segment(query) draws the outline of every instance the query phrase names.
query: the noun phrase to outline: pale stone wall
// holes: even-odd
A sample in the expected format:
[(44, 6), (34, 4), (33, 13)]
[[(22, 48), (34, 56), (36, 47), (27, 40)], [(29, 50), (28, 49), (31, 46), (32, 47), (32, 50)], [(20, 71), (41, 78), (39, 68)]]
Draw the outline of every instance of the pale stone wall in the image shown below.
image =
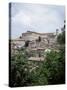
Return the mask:
[[(54, 45), (56, 42), (56, 35), (53, 33), (39, 33), (28, 31), (27, 32), (22, 34), (22, 36), (21, 36), (17, 39), (11, 41), (11, 44), (15, 44), (16, 47), (23, 47), (24, 46), (26, 41), (29, 40), (30, 42), (29, 43), (29, 47), (27, 47), (31, 49), (32, 48), (39, 48), (37, 47), (45, 48), (45, 49), (54, 47)], [(41, 41), (39, 42), (37, 41), (40, 35), (41, 39)], [(21, 37), (21, 38), (20, 39), (20, 37)], [(13, 47), (13, 46), (12, 45), (12, 47)]]
[[(25, 45), (25, 41), (21, 40), (13, 40), (12, 39), (11, 44), (13, 47), (23, 47)], [(14, 46), (13, 45), (14, 43)]]

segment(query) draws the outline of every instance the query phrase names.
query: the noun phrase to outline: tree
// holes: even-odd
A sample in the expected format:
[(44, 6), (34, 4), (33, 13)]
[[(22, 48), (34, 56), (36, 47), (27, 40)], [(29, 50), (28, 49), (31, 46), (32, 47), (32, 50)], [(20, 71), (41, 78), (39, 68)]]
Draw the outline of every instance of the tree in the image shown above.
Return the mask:
[(47, 85), (48, 83), (47, 73), (46, 68), (43, 67), (43, 63), (38, 64), (38, 67), (31, 72), (31, 76), (29, 77), (31, 77), (32, 85)]
[(65, 31), (64, 31), (58, 35), (57, 40), (59, 44), (65, 44)]
[[(25, 43), (25, 47), (20, 49), (18, 49), (18, 53), (14, 55), (11, 56), (11, 69), (10, 76), (11, 74), (10, 81), (12, 87), (22, 86), (26, 86), (39, 85), (55, 84), (64, 84), (65, 82), (65, 27), (64, 30), (58, 35), (57, 40), (58, 43), (60, 47), (58, 48), (59, 52), (54, 51), (56, 50), (51, 50), (51, 51), (46, 53), (46, 60), (45, 60), (42, 62), (37, 62), (31, 61), (29, 64), (28, 59), (29, 56), (27, 51), (26, 53), (26, 47), (28, 47), (29, 43), (29, 41), (26, 41)], [(41, 40), (41, 37), (40, 36), (38, 42), (42, 41)]]
[(31, 82), (29, 72), (28, 62), (26, 61), (28, 61), (26, 55), (22, 53), (24, 52), (21, 50), (17, 51), (20, 52), (15, 55), (11, 57), (11, 71), (10, 75), (11, 73), (10, 82), (11, 87), (24, 86), (26, 86)]
[(48, 78), (48, 84), (64, 84), (65, 82), (65, 27), (64, 25), (62, 32), (58, 35), (57, 40), (58, 43), (60, 47), (59, 48), (58, 47), (59, 51), (60, 52), (52, 51), (49, 53), (47, 53), (46, 58), (46, 63), (45, 61), (44, 66), (46, 69), (48, 73), (49, 71), (49, 74), (47, 78)]
[(48, 78), (49, 85), (50, 84), (61, 84), (65, 83), (65, 25), (63, 28), (63, 31), (58, 35), (57, 40), (58, 44), (60, 45), (59, 50), (59, 52), (53, 51), (51, 51), (51, 52), (47, 54), (46, 63), (45, 62), (46, 67), (50, 74)]
[(61, 52), (51, 51), (51, 52), (47, 54), (45, 65), (46, 68), (49, 73), (48, 79), (48, 83), (51, 84), (61, 84), (65, 83), (65, 75), (64, 62), (63, 57)]
[(64, 20), (64, 25), (61, 29), (61, 33), (59, 34), (57, 38), (57, 42), (60, 44), (65, 44), (65, 22)]

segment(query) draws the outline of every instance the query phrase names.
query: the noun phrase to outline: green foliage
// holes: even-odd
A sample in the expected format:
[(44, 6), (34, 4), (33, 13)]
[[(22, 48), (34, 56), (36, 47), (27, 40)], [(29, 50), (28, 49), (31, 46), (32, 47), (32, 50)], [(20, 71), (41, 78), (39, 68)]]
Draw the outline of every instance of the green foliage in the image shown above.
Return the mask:
[(63, 31), (58, 35), (57, 40), (59, 44), (65, 44), (65, 29), (66, 25), (65, 27), (65, 22), (64, 20), (64, 25), (62, 29), (61, 27), (61, 31)]
[[(61, 84), (65, 83), (65, 60), (64, 51), (62, 50), (58, 51), (60, 52), (52, 51), (49, 53), (47, 53), (46, 57), (46, 61), (42, 62), (36, 62), (30, 61), (32, 62), (28, 63), (28, 59), (25, 53), (26, 53), (26, 51), (23, 55), (23, 51), (19, 51), (19, 53), (11, 58), (11, 86), (17, 87), (18, 86), (28, 86), (41, 85), (56, 84)], [(32, 66), (32, 68), (29, 67)], [(37, 68), (34, 68), (35, 67)]]
[(59, 52), (51, 51), (48, 55), (47, 53), (46, 63), (45, 61), (46, 68), (50, 74), (49, 73), (48, 80), (49, 84), (61, 84), (65, 83), (65, 67), (64, 60), (66, 60), (62, 57), (64, 57), (61, 51)]
[[(11, 75), (10, 79), (10, 83), (12, 87), (23, 86), (28, 86), (41, 85), (56, 84), (64, 84), (65, 82), (65, 31), (62, 32), (62, 33), (58, 35), (57, 39), (59, 46), (60, 44), (59, 51), (60, 52), (56, 52), (54, 49), (54, 51), (50, 51), (50, 52), (45, 54), (46, 56), (46, 60), (45, 60), (42, 62), (38, 62), (30, 61), (32, 62), (28, 61), (28, 57), (32, 54), (32, 51), (30, 55), (26, 50), (26, 48), (29, 44), (29, 42), (28, 40), (25, 44), (25, 47), (20, 49), (18, 49), (18, 53), (15, 55), (11, 56), (11, 68), (10, 75), (11, 73), (10, 77)], [(40, 43), (41, 39), (39, 36), (39, 41)], [(33, 55), (34, 57), (34, 53), (33, 51)]]
[(64, 31), (58, 35), (57, 40), (59, 44), (65, 44), (65, 31)]
[(37, 68), (31, 72), (31, 75), (32, 85), (47, 85), (48, 83), (46, 76), (47, 78), (46, 69), (47, 68), (43, 68), (43, 63), (41, 63), (38, 68)]
[(29, 72), (28, 67), (26, 55), (22, 53), (24, 52), (20, 51), (19, 50), (19, 54), (16, 55), (11, 58), (11, 83), (10, 81), (12, 87), (13, 86), (27, 86), (30, 81), (28, 73)]
[[(34, 85), (32, 86), (37, 85), (43, 85), (48, 84), (48, 82), (46, 77), (47, 75), (46, 74), (46, 70), (47, 69), (43, 68), (43, 63), (35, 62), (30, 62), (30, 64), (28, 63), (28, 59), (26, 55), (26, 51), (25, 50), (23, 55), (23, 50), (19, 50), (18, 52), (20, 53), (18, 53), (14, 56), (11, 57), (11, 81), (10, 82), (12, 87), (23, 86), (29, 86)], [(32, 68), (29, 67), (32, 66)]]

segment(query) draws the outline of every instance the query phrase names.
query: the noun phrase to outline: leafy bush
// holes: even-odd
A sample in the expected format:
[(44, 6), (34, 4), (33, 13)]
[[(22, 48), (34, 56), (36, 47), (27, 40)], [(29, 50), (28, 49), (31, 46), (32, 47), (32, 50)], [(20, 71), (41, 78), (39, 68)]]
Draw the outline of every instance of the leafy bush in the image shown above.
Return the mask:
[[(33, 61), (29, 63), (28, 61), (28, 57), (31, 55), (27, 52), (26, 53), (26, 49), (24, 48), (19, 49), (17, 54), (12, 56), (11, 57), (11, 64), (10, 79), (10, 85), (13, 87), (22, 86), (41, 85), (56, 84), (64, 84), (65, 82), (65, 31), (62, 32), (62, 33), (58, 35), (57, 39), (59, 46), (60, 44), (59, 51), (59, 52), (54, 51), (50, 51), (50, 52), (45, 54), (44, 52), (45, 56), (46, 54), (46, 60), (45, 60), (42, 62), (33, 62)], [(28, 47), (29, 42), (28, 40), (25, 44), (25, 47)], [(39, 37), (39, 42), (41, 41), (41, 37)], [(33, 56), (36, 54), (32, 53), (30, 53), (34, 55)]]
[(63, 57), (62, 53), (61, 52), (61, 51), (57, 53), (58, 52), (52, 51), (51, 52), (47, 54), (47, 56), (45, 64), (46, 68), (50, 74), (49, 73), (48, 79), (48, 83), (51, 84), (61, 84), (65, 83), (65, 67), (64, 60), (66, 59), (62, 59)]

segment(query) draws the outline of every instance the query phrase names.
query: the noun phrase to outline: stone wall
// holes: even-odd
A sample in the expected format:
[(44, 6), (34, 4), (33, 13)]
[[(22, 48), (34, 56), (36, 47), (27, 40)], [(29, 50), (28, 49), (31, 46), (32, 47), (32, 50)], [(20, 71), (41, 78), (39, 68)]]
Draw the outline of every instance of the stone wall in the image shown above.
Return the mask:
[[(26, 41), (29, 40), (29, 42), (28, 49), (41, 48), (45, 49), (50, 48), (52, 48), (53, 47), (54, 49), (54, 44), (56, 47), (55, 43), (56, 45), (56, 35), (53, 33), (40, 33), (29, 31), (25, 32), (27, 33), (22, 33), (22, 34), (19, 38), (12, 40), (11, 41), (11, 47), (13, 48), (17, 48), (24, 47)], [(39, 37), (41, 37), (41, 41), (38, 41)], [(13, 46), (13, 44), (14, 44), (14, 45)]]

